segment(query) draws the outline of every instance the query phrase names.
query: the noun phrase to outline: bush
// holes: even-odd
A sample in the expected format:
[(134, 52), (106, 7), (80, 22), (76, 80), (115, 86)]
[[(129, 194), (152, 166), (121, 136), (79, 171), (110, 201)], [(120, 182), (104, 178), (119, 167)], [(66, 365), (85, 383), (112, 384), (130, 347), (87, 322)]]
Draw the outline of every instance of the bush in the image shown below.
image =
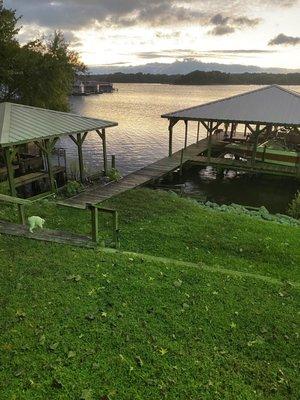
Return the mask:
[(69, 181), (65, 186), (63, 189), (63, 195), (66, 197), (70, 197), (75, 195), (83, 191), (84, 189), (83, 185), (79, 182), (75, 181)]
[(0, 182), (0, 194), (6, 195), (10, 195), (10, 191), (8, 183), (6, 181), (4, 182)]
[(119, 181), (122, 177), (122, 176), (119, 171), (118, 169), (113, 168), (108, 171), (107, 176), (108, 177), (110, 181)]
[(299, 219), (300, 219), (300, 192), (298, 191), (295, 196), (295, 197), (289, 205), (287, 210), (288, 214), (294, 218)]

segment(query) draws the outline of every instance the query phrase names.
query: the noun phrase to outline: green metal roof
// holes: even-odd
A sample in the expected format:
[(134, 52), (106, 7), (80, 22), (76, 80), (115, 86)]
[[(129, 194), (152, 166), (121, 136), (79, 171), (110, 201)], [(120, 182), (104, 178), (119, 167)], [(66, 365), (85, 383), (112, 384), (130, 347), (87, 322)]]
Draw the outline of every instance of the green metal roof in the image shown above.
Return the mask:
[(70, 113), (45, 109), (7, 102), (4, 102), (0, 104), (0, 147), (6, 147), (10, 145), (14, 145), (47, 138), (79, 133), (116, 126), (119, 125), (115, 122), (86, 117)]

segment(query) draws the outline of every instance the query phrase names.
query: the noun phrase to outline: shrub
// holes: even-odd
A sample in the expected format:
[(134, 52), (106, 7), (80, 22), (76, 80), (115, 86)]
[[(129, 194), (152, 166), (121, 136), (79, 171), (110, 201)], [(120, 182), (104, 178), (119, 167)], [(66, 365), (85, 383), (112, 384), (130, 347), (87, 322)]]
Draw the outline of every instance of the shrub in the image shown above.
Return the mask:
[(288, 207), (288, 211), (287, 209), (288, 214), (294, 218), (300, 219), (300, 192), (298, 191), (295, 196), (295, 197), (291, 202)]
[(122, 176), (119, 171), (118, 169), (113, 168), (108, 171), (107, 176), (108, 177), (110, 181), (119, 181), (122, 177)]
[(65, 186), (63, 189), (63, 195), (67, 197), (70, 197), (75, 195), (79, 193), (84, 190), (84, 189), (83, 185), (79, 182), (75, 181), (69, 181)]
[(0, 194), (9, 195), (10, 195), (10, 192), (8, 183), (6, 181), (4, 182), (0, 182)]

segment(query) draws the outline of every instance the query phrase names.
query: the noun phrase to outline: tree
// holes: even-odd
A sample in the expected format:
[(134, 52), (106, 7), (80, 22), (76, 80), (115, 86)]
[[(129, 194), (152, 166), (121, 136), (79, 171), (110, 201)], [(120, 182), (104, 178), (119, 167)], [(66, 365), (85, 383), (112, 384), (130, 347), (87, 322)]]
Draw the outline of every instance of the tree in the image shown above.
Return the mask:
[(0, 5), (0, 60), (1, 64), (0, 75), (0, 101), (11, 101), (29, 105), (63, 111), (67, 111), (69, 107), (68, 97), (70, 93), (77, 73), (85, 71), (86, 67), (80, 60), (77, 53), (69, 49), (69, 45), (65, 40), (62, 32), (57, 31), (49, 38), (38, 38), (22, 46), (15, 40), (19, 30), (16, 26), (19, 20), (16, 16), (16, 11), (4, 9), (4, 7)]

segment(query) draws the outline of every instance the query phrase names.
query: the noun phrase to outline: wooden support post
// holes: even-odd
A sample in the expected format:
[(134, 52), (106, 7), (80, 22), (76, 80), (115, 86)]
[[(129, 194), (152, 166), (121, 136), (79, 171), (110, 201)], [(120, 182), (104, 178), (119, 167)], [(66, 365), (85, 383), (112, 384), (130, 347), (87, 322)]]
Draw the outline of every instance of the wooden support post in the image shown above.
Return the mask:
[(82, 145), (83, 141), (82, 140), (81, 133), (78, 133), (77, 136), (77, 140), (78, 156), (79, 168), (80, 178), (80, 182), (83, 183), (84, 181), (84, 169), (83, 158)]
[(7, 175), (10, 191), (11, 196), (16, 197), (16, 189), (14, 179), (14, 172), (12, 163), (13, 159), (13, 148), (7, 147), (6, 146), (4, 150), (5, 156), (6, 165), (7, 171)]
[(255, 162), (255, 161), (257, 150), (258, 141), (260, 132), (260, 125), (256, 125), (256, 129), (254, 135), (254, 141), (252, 155), (251, 161), (251, 165), (254, 166)]
[(300, 151), (297, 152), (296, 165), (295, 163), (296, 171), (296, 177), (299, 178), (300, 178)]
[(231, 127), (230, 138), (230, 142), (232, 140), (234, 133), (234, 124), (232, 121)]
[(173, 152), (172, 149), (173, 132), (173, 128), (178, 121), (179, 120), (174, 119), (170, 119), (169, 122), (169, 129), (168, 127), (169, 133), (169, 148), (168, 153), (169, 157), (171, 157)]
[(116, 162), (115, 155), (111, 155), (111, 168), (114, 169), (116, 168)]
[(187, 146), (188, 132), (188, 121), (186, 121), (188, 120), (184, 121), (185, 125), (185, 133), (184, 148), (188, 147)]
[(172, 143), (173, 131), (172, 120), (170, 120), (169, 125), (169, 157), (173, 156), (172, 155)]
[(25, 215), (24, 206), (23, 204), (18, 204), (18, 210), (20, 222), (22, 225), (26, 225)]
[(117, 249), (120, 247), (119, 234), (119, 228), (118, 217), (118, 213), (116, 210), (113, 214), (113, 238), (115, 246)]
[(200, 127), (200, 120), (197, 125), (197, 136), (196, 143), (200, 142), (199, 141)]
[(49, 178), (50, 188), (51, 192), (55, 192), (56, 190), (55, 184), (54, 181), (54, 176), (52, 167), (51, 156), (51, 144), (50, 139), (45, 139), (45, 153), (47, 165), (48, 174)]
[(180, 177), (182, 176), (183, 164), (184, 149), (182, 149), (181, 152), (180, 165), (180, 169), (179, 173)]
[(106, 136), (105, 129), (101, 129), (101, 131), (97, 130), (96, 131), (102, 140), (103, 154), (103, 163), (104, 175), (106, 176), (108, 172), (107, 154), (106, 140)]
[(92, 240), (96, 243), (100, 242), (99, 241), (99, 235), (98, 228), (99, 230), (98, 212), (98, 208), (92, 205), (89, 206), (89, 207), (91, 211), (91, 216), (92, 234)]
[(80, 133), (76, 134), (76, 140), (73, 135), (69, 135), (69, 136), (74, 143), (76, 144), (78, 152), (78, 160), (80, 179), (81, 183), (84, 183), (84, 177), (85, 179), (84, 172), (84, 168), (83, 157), (82, 146), (85, 139), (88, 133), (89, 132), (85, 132), (83, 135)]
[(213, 126), (213, 122), (209, 122), (208, 139), (208, 148), (207, 152), (208, 162), (209, 164), (211, 160), (211, 156), (212, 140)]

